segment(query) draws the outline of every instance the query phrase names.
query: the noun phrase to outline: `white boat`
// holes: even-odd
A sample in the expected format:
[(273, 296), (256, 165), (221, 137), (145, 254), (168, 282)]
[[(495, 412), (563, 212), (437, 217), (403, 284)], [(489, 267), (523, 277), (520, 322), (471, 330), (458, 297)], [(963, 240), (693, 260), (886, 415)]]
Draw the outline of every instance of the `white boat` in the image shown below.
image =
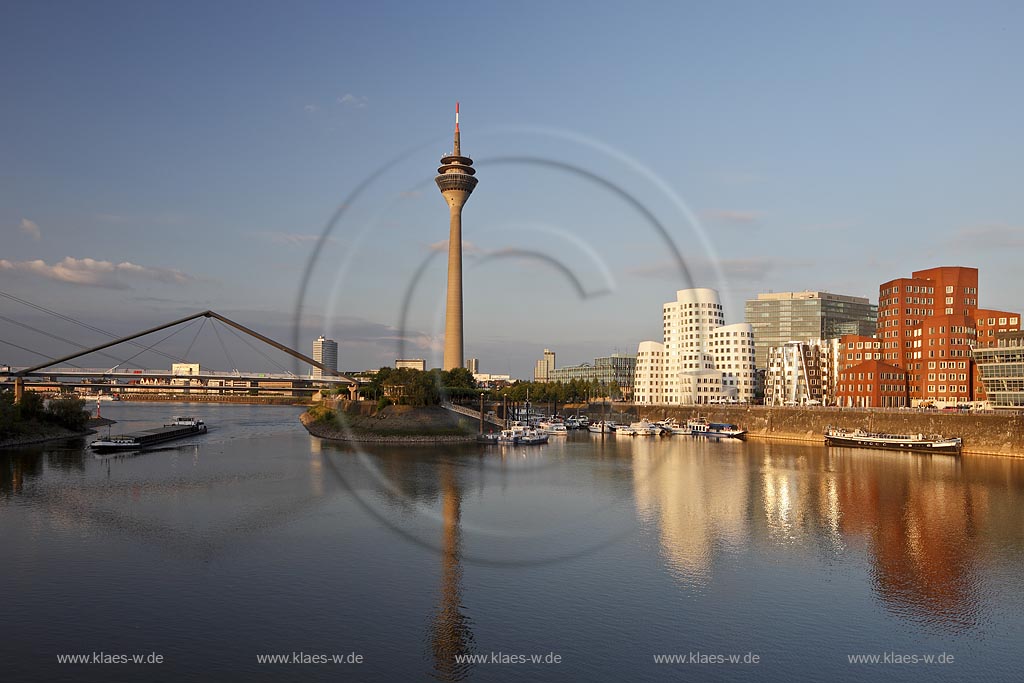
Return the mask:
[(615, 429), (615, 424), (612, 422), (599, 421), (599, 422), (590, 423), (586, 428), (592, 433), (613, 433)]
[(685, 426), (680, 426), (676, 419), (670, 417), (657, 424), (661, 425), (663, 429), (663, 434), (667, 433), (674, 436), (679, 435), (683, 435), (687, 436), (691, 435), (691, 430)]
[(660, 435), (662, 430), (661, 426), (655, 424), (650, 422), (645, 419), (630, 424), (630, 427), (635, 431), (637, 435), (644, 436), (656, 436)]
[(556, 422), (550, 424), (542, 430), (547, 434), (564, 436), (568, 434), (568, 430), (565, 424)]
[(619, 425), (615, 427), (615, 434), (623, 436), (636, 436), (637, 432), (632, 426), (624, 425)]
[(549, 436), (548, 434), (535, 428), (522, 424), (515, 424), (509, 428), (501, 431), (498, 438), (499, 443), (526, 445), (531, 445), (547, 443)]

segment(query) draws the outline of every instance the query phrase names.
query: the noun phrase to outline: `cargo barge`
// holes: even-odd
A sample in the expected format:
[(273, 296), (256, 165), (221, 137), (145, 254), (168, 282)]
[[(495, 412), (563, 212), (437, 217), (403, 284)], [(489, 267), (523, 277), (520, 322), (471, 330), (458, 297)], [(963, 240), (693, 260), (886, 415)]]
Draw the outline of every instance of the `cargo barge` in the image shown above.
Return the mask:
[(191, 417), (175, 417), (172, 422), (163, 426), (135, 433), (99, 439), (90, 443), (90, 448), (98, 452), (105, 452), (121, 450), (136, 450), (169, 441), (207, 432), (207, 427), (202, 420)]

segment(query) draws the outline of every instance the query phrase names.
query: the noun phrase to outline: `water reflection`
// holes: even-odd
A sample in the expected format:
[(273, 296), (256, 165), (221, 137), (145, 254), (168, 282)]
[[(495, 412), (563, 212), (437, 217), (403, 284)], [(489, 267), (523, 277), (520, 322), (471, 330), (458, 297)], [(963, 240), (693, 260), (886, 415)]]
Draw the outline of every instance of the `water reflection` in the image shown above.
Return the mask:
[[(666, 566), (687, 588), (699, 589), (710, 580), (717, 556), (744, 546), (761, 546), (810, 554), (810, 561), (828, 562), (849, 552), (866, 552), (868, 571), (875, 593), (890, 613), (946, 631), (977, 626), (984, 596), (978, 563), (991, 522), (992, 488), (967, 482), (962, 461), (952, 457), (849, 451), (788, 444), (753, 443), (737, 448), (726, 443), (696, 443), (669, 449), (655, 443), (636, 442), (633, 468), (637, 515), (646, 525), (655, 527)], [(1007, 477), (1003, 482), (1015, 499), (1021, 497), (1020, 479)], [(972, 464), (978, 475), (995, 463), (975, 460)], [(1011, 528), (1006, 534), (1016, 539), (1020, 528)]]
[(467, 663), (458, 663), (455, 657), (469, 653), (473, 640), (470, 621), (463, 612), (462, 597), (461, 530), (461, 491), (457, 473), (452, 463), (446, 460), (439, 463), (439, 476), (441, 487), (442, 531), (440, 600), (434, 617), (430, 641), (433, 653), (435, 677), (443, 681), (458, 681), (468, 677), (471, 666)]

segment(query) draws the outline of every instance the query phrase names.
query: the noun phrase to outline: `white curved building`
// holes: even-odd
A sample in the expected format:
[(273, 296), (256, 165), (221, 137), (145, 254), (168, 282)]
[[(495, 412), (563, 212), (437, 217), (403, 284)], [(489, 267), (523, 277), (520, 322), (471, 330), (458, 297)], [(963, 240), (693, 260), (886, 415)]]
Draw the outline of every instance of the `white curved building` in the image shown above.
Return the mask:
[(750, 401), (754, 395), (755, 380), (753, 331), (749, 323), (725, 325), (723, 308), (717, 290), (703, 288), (678, 290), (677, 300), (663, 304), (663, 343), (651, 341), (640, 342), (638, 352), (634, 394), (636, 403), (679, 405), (715, 403), (725, 401)]

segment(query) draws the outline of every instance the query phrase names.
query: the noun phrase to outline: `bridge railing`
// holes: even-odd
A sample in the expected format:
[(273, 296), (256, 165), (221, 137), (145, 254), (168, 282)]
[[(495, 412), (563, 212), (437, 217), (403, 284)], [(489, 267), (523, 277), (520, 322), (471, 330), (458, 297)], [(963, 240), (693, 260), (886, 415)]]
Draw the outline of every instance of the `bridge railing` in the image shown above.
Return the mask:
[[(480, 420), (480, 411), (450, 403), (444, 402), (442, 407), (457, 413)], [(500, 427), (505, 428), (506, 424), (504, 420), (494, 415), (484, 414), (484, 421)]]

